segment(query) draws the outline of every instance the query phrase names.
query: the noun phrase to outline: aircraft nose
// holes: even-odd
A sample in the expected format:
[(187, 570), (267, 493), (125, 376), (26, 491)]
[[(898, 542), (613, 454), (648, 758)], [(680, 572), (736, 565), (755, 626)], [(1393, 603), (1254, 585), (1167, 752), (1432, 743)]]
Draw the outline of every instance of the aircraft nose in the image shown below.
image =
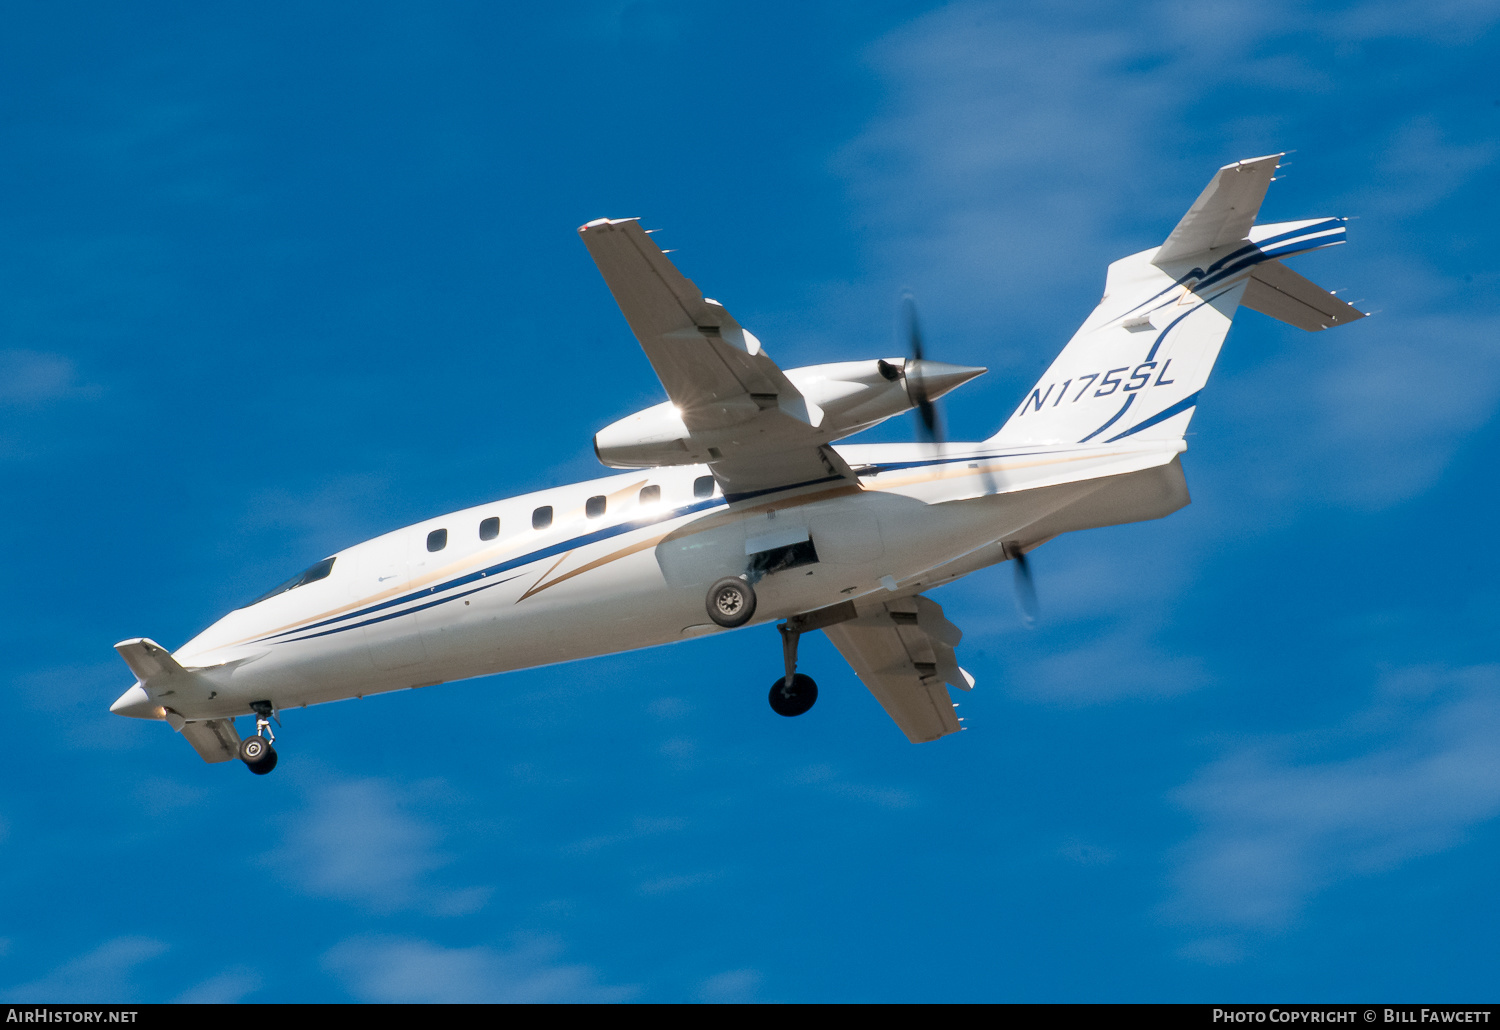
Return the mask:
[(908, 381), (920, 381), (928, 399), (935, 399), (988, 371), (985, 367), (964, 366), (924, 359), (910, 360), (905, 364)]
[(154, 703), (141, 685), (137, 683), (118, 698), (109, 708), (112, 713), (129, 717), (160, 720), (165, 718), (165, 714), (161, 706)]

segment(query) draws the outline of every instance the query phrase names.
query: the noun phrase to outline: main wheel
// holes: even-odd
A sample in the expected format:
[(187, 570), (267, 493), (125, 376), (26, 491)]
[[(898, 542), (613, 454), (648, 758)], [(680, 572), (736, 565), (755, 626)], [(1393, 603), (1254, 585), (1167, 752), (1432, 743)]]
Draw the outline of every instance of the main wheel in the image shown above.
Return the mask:
[(258, 735), (245, 738), (241, 743), (239, 750), (239, 756), (253, 774), (264, 775), (273, 770), (277, 763), (277, 753), (266, 739)]
[(772, 686), (769, 695), (769, 701), (772, 708), (777, 714), (787, 717), (797, 716), (806, 713), (817, 701), (818, 689), (813, 679), (805, 674), (798, 673), (793, 676), (791, 686), (786, 685), (785, 677), (778, 677)]
[(264, 757), (260, 761), (247, 765), (251, 772), (258, 775), (266, 775), (277, 766), (278, 756), (274, 748), (267, 746)]
[(258, 735), (245, 738), (240, 744), (238, 757), (248, 765), (254, 765), (264, 760), (267, 753), (272, 751), (270, 743), (263, 737)]
[(751, 619), (755, 611), (757, 602), (755, 592), (749, 583), (737, 577), (726, 577), (714, 583), (709, 589), (706, 600), (706, 609), (711, 620), (722, 627), (733, 628), (743, 625)]

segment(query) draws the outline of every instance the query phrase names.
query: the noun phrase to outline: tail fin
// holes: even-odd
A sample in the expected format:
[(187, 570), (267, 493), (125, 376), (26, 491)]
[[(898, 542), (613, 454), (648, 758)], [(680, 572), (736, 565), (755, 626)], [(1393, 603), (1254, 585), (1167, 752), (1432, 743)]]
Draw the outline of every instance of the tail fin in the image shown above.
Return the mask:
[(1113, 442), (1124, 438), (1174, 440), (1183, 436), (1239, 305), (1243, 305), (1311, 332), (1364, 317), (1360, 312), (1281, 264), (1279, 258), (1344, 242), (1344, 219), (1328, 218), (1256, 226), (1254, 222), (1281, 155), (1272, 155), (1223, 166), (1161, 246), (1111, 263), (1102, 300), (992, 441), (1003, 446)]

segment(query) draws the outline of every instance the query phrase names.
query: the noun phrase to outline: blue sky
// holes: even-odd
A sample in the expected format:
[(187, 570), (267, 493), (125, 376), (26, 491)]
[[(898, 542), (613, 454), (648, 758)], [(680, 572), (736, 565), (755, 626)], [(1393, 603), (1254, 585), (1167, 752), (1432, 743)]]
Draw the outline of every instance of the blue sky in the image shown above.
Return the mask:
[[(578, 4), (570, 11), (485, 4), (6, 5), (0, 12), (0, 512), (10, 544), (3, 604), (8, 741), (0, 756), (0, 996), (27, 1000), (1469, 1000), (1494, 994), (1500, 844), (1500, 561), (1492, 545), (1500, 379), (1497, 277), (1500, 3), (1254, 4)], [(1164, 521), (1062, 537), (1034, 554), (1043, 618), (1030, 632), (1016, 618), (1007, 569), (986, 571), (935, 595), (966, 633), (960, 657), (977, 678), (962, 737), (909, 746), (820, 635), (803, 650), (823, 697), (807, 717), (781, 720), (764, 703), (780, 654), (770, 627), (605, 659), (298, 711), (286, 718), (273, 777), (205, 764), (166, 728), (107, 714), (132, 679), (109, 645), (142, 634), (175, 648), (224, 612), (333, 550), (442, 511), (598, 474), (591, 434), (663, 395), (573, 230), (591, 217), (642, 216), (688, 275), (726, 304), (784, 366), (893, 354), (897, 297), (915, 291), (933, 356), (993, 370), (943, 402), (953, 436), (991, 434), (1097, 300), (1109, 260), (1158, 243), (1221, 163), (1291, 149), (1264, 219), (1353, 215), (1347, 246), (1296, 261), (1299, 271), (1380, 314), (1316, 336), (1243, 312), (1197, 414), (1184, 464), (1195, 503)], [(906, 422), (868, 438), (911, 439)]]

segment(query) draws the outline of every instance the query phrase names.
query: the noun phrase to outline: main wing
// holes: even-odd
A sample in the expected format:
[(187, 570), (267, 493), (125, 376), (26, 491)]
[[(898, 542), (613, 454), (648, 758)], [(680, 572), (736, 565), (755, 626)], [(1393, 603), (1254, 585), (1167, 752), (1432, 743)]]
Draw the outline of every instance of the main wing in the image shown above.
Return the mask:
[(823, 422), (823, 411), (806, 399), (764, 351), (756, 337), (741, 326), (720, 303), (708, 298), (672, 264), (635, 219), (598, 219), (578, 230), (633, 332), (689, 430), (735, 430), (710, 467), (727, 494), (741, 494), (833, 478), (855, 479), (845, 462), (818, 439), (815, 430)]
[(963, 632), (945, 618), (941, 607), (926, 597), (916, 596), (885, 601), (879, 609), (861, 617), (822, 628), (880, 704), (913, 743), (931, 741), (961, 730), (946, 684), (968, 691), (974, 684), (973, 678), (958, 666), (954, 649)]

